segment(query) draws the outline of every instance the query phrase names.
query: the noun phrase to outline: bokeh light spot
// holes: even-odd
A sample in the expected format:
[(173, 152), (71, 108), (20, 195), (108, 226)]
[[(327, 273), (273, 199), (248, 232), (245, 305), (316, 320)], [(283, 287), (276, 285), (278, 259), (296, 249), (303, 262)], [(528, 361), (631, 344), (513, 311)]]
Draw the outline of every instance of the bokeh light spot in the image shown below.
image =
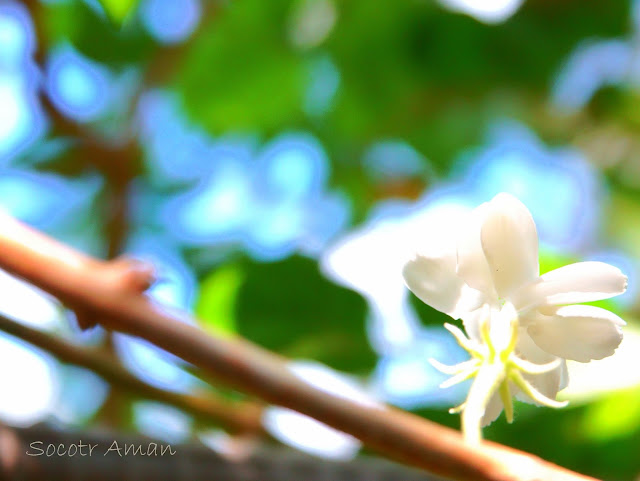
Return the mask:
[(162, 43), (171, 44), (179, 43), (187, 39), (197, 27), (201, 16), (201, 6), (199, 0), (184, 0), (177, 2), (173, 0), (144, 0), (139, 8), (143, 24), (150, 34), (157, 40)]
[(57, 398), (58, 384), (55, 367), (49, 358), (45, 358), (28, 345), (16, 343), (13, 338), (0, 333), (0, 365), (4, 366), (0, 371), (0, 386), (2, 386), (2, 394), (0, 398), (0, 418), (14, 425), (26, 426), (42, 420), (49, 415)]
[(47, 90), (53, 102), (64, 114), (81, 121), (91, 121), (103, 114), (107, 107), (111, 97), (109, 88), (111, 77), (107, 69), (90, 60), (78, 53), (70, 47), (66, 46), (55, 51), (49, 60), (47, 67)]

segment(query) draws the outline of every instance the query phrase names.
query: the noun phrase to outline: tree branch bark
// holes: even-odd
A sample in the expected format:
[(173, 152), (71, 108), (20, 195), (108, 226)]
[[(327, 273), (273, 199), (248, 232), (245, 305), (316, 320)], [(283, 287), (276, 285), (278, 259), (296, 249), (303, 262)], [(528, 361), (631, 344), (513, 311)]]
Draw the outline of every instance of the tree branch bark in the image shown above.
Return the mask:
[(91, 258), (60, 243), (4, 214), (0, 219), (0, 267), (26, 280), (57, 297), (71, 309), (94, 314), (105, 328), (119, 331), (143, 338), (195, 365), (213, 377), (236, 389), (259, 397), (268, 402), (298, 411), (354, 436), (373, 449), (394, 459), (455, 479), (474, 481), (522, 481), (526, 480), (573, 481), (593, 479), (556, 466), (532, 455), (490, 442), (483, 442), (481, 446), (472, 446), (464, 442), (459, 433), (414, 415), (391, 408), (381, 409), (363, 406), (316, 389), (291, 373), (282, 358), (244, 340), (215, 337), (181, 321), (179, 315), (153, 303), (137, 289), (135, 279), (141, 275), (134, 265), (120, 261), (106, 262)]
[(176, 407), (192, 415), (205, 423), (224, 427), (231, 432), (241, 434), (262, 432), (261, 419), (261, 409), (257, 404), (243, 403), (233, 403), (217, 398), (212, 395), (200, 396), (182, 394), (163, 390), (143, 382), (121, 365), (118, 360), (100, 351), (76, 345), (36, 329), (23, 325), (0, 314), (0, 330), (31, 344), (50, 353), (63, 362), (86, 368), (101, 376), (105, 381), (119, 386), (140, 397), (156, 401)]

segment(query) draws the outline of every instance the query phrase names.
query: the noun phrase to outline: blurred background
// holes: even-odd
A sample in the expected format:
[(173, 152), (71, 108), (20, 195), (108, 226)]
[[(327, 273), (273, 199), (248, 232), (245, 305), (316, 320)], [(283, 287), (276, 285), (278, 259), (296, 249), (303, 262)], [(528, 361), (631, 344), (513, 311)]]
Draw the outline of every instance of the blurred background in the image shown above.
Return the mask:
[[(629, 322), (622, 345), (611, 359), (570, 366), (569, 407), (558, 411), (518, 403), (513, 426), (500, 419), (486, 430), (487, 437), (589, 474), (611, 480), (635, 479), (640, 473), (640, 301), (637, 294), (640, 263), (640, 2), (583, 0), (400, 0), (385, 2), (324, 0), (220, 1), (194, 0), (30, 0), (0, 0), (0, 207), (25, 222), (92, 255), (110, 259), (125, 252), (156, 263), (161, 278), (149, 292), (159, 303), (197, 315), (205, 330), (228, 336), (239, 335), (290, 358), (294, 372), (335, 393), (387, 402), (456, 428), (460, 420), (446, 410), (463, 399), (468, 385), (441, 391), (442, 376), (426, 360), (432, 357), (449, 364), (466, 358), (442, 326), (448, 317), (422, 304), (403, 287), (401, 271), (407, 240), (424, 233), (425, 225), (443, 221), (504, 191), (517, 195), (532, 211), (541, 237), (541, 272), (578, 260), (601, 260), (620, 267), (630, 278), (627, 294), (601, 304)], [(227, 435), (174, 408), (130, 397), (89, 371), (67, 365), (13, 337), (0, 333), (0, 419), (9, 425), (108, 426), (131, 430), (175, 443), (196, 438), (219, 450)], [(32, 327), (116, 354), (138, 378), (163, 389), (185, 393), (212, 390), (234, 401), (241, 394), (204, 384), (189, 366), (140, 340), (95, 329), (81, 333), (71, 316), (54, 299), (0, 271), (0, 312)], [(281, 442), (320, 456), (345, 460), (360, 453), (358, 442), (288, 411), (268, 408), (263, 417), (264, 426)]]

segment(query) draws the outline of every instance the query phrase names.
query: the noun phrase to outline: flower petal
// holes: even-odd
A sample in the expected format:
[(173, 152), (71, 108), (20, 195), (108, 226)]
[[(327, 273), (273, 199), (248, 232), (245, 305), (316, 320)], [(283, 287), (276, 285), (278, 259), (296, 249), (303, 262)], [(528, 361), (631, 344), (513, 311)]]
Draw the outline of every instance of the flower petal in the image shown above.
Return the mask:
[(569, 374), (567, 364), (565, 360), (563, 360), (560, 369), (561, 369), (560, 376), (559, 391), (561, 391), (567, 387), (569, 383)]
[(464, 227), (460, 229), (457, 247), (457, 273), (469, 286), (482, 292), (489, 297), (493, 298), (497, 298), (490, 270), (481, 243), (481, 231), (483, 223), (489, 208), (488, 203), (484, 203), (477, 207), (471, 214), (471, 216)]
[(499, 296), (505, 298), (514, 290), (527, 282), (537, 278), (539, 274), (538, 253), (538, 238), (535, 223), (528, 209), (517, 199), (511, 195), (504, 193), (500, 193), (488, 205), (488, 209), (481, 230), (481, 243), (493, 279), (493, 283)]
[(498, 418), (504, 407), (504, 405), (501, 399), (498, 390), (492, 396), (487, 405), (481, 422), (482, 428), (490, 424)]
[(573, 305), (553, 309), (548, 315), (538, 315), (536, 321), (528, 327), (528, 332), (538, 347), (551, 354), (567, 359), (583, 362), (605, 358), (612, 355), (622, 340), (621, 326), (625, 324), (623, 320), (611, 312), (601, 308), (585, 305)]
[[(536, 374), (534, 375), (523, 373), (523, 377), (534, 387), (541, 393), (548, 398), (555, 399), (559, 390), (564, 387), (566, 366), (566, 362), (562, 361), (556, 369), (542, 374)], [(542, 365), (553, 361), (557, 357), (544, 351), (536, 345), (532, 338), (525, 332), (521, 331), (516, 349), (518, 356), (533, 363)], [(529, 397), (525, 395), (521, 390), (516, 391), (516, 398), (522, 401), (532, 404), (538, 404)]]
[(480, 308), (465, 314), (462, 317), (463, 325), (468, 337), (473, 340), (479, 342), (481, 341), (480, 327), (482, 322), (483, 318), (486, 318), (487, 314), (486, 308), (483, 306)]
[(470, 288), (456, 275), (456, 258), (454, 250), (435, 256), (427, 256), (418, 254), (403, 267), (403, 275), (407, 287), (421, 300), (432, 307), (451, 316), (456, 319), (480, 306), (482, 302), (482, 296), (480, 292)]
[(514, 302), (519, 309), (533, 307), (546, 304), (553, 305), (573, 304), (600, 300), (609, 298), (624, 293), (627, 287), (627, 278), (618, 268), (602, 262), (590, 261), (571, 264), (549, 272), (541, 276), (539, 281), (524, 288), (515, 297)]

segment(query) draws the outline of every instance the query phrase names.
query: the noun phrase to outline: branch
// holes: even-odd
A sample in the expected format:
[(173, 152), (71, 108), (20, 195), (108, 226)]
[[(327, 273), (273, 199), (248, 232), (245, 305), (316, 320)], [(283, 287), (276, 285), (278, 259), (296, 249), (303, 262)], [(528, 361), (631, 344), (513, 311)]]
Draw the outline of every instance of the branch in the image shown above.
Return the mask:
[(94, 314), (103, 327), (143, 338), (193, 364), (216, 379), (236, 389), (261, 398), (268, 402), (298, 411), (355, 437), (371, 448), (395, 459), (454, 479), (480, 481), (513, 481), (539, 479), (550, 481), (574, 481), (591, 479), (556, 466), (529, 454), (490, 442), (474, 447), (464, 442), (459, 433), (414, 415), (391, 408), (379, 409), (365, 406), (331, 395), (308, 384), (291, 373), (280, 357), (244, 340), (214, 337), (193, 326), (180, 321), (177, 315), (155, 304), (139, 291), (149, 273), (137, 269), (135, 263), (116, 261), (104, 262), (84, 255), (5, 215), (0, 218), (0, 267), (28, 281), (55, 296), (75, 311)]
[(259, 406), (247, 403), (241, 404), (234, 404), (209, 395), (205, 397), (181, 394), (163, 390), (143, 382), (121, 365), (118, 360), (97, 350), (76, 345), (36, 329), (31, 328), (0, 315), (0, 330), (25, 341), (50, 353), (63, 362), (87, 368), (99, 375), (107, 382), (117, 385), (141, 397), (176, 407), (209, 424), (220, 425), (235, 433), (255, 433), (261, 431), (261, 410)]

